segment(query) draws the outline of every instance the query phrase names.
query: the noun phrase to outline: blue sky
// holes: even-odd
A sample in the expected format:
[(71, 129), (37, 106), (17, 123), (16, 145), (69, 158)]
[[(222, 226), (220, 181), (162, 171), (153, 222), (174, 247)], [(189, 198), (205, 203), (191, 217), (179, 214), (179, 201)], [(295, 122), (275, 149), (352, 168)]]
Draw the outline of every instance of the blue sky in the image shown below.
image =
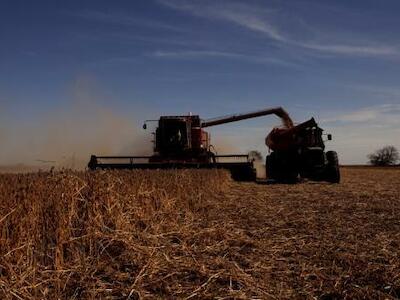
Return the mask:
[[(54, 130), (58, 118), (64, 120), (55, 135), (60, 137), (68, 130), (68, 144), (84, 144), (79, 127), (93, 128), (85, 134), (99, 136), (91, 123), (102, 122), (97, 127), (108, 132), (119, 115), (125, 124), (123, 139), (129, 138), (128, 129), (136, 133), (143, 119), (156, 118), (161, 114), (197, 113), (206, 118), (232, 113), (245, 112), (278, 105), (286, 108), (297, 122), (301, 122), (314, 115), (334, 137), (328, 148), (337, 149), (343, 163), (361, 163), (366, 161), (366, 154), (385, 144), (400, 145), (400, 1), (315, 1), (307, 0), (285, 1), (184, 1), (175, 0), (133, 1), (14, 1), (2, 0), (0, 4), (0, 135), (13, 149), (5, 149), (0, 157), (0, 163), (9, 159), (31, 161), (44, 156), (57, 159), (56, 154), (44, 151), (40, 144), (50, 127)], [(256, 149), (266, 152), (262, 139), (272, 127), (280, 124), (276, 118), (270, 117), (210, 129), (215, 142), (224, 151), (245, 151)], [(77, 145), (70, 149), (62, 138), (52, 140), (65, 155), (77, 151)], [(99, 121), (99, 114), (91, 115), (98, 110), (112, 112), (114, 121)], [(85, 152), (97, 152), (98, 148), (84, 145)], [(103, 143), (118, 141), (100, 135)], [(134, 140), (143, 134), (131, 134)], [(14, 148), (23, 149), (16, 156)], [(32, 152), (28, 157), (22, 151)], [(123, 152), (130, 152), (126, 146)]]

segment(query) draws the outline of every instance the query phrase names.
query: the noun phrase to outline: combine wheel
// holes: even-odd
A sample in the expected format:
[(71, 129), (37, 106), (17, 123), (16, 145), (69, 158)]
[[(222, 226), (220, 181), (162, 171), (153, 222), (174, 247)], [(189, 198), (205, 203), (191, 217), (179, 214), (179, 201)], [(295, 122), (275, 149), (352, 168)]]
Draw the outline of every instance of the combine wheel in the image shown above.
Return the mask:
[(339, 183), (340, 181), (340, 173), (338, 157), (337, 152), (333, 151), (327, 151), (326, 154), (327, 163), (326, 170), (326, 179), (328, 182), (335, 183)]
[(95, 170), (97, 167), (97, 162), (98, 164), (97, 157), (95, 155), (91, 155), (91, 156), (90, 160), (88, 164), (88, 168), (91, 170)]

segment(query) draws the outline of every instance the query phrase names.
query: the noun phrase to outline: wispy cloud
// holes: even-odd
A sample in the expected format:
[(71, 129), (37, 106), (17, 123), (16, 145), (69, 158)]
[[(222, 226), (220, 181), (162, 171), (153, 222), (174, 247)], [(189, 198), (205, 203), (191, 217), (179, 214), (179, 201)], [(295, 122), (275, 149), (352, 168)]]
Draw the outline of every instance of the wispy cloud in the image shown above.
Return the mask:
[(275, 64), (284, 66), (293, 67), (298, 66), (297, 64), (287, 61), (276, 58), (270, 57), (266, 57), (255, 55), (251, 55), (238, 53), (217, 51), (197, 50), (189, 50), (185, 51), (157, 51), (151, 54), (155, 57), (165, 58), (182, 59), (187, 59), (211, 57), (230, 59), (241, 60), (257, 63), (271, 64)]
[(397, 48), (390, 46), (381, 46), (363, 45), (365, 46), (359, 45), (336, 45), (338, 44), (325, 45), (313, 43), (300, 42), (296, 42), (296, 44), (305, 48), (326, 52), (348, 55), (373, 56), (390, 56), (394, 55), (399, 54), (399, 50)]
[(346, 42), (338, 43), (327, 43), (317, 40), (302, 40), (294, 38), (287, 33), (281, 30), (272, 20), (273, 10), (264, 10), (248, 5), (232, 2), (227, 3), (223, 6), (218, 3), (213, 2), (211, 3), (198, 5), (192, 2), (189, 3), (176, 0), (158, 0), (161, 4), (174, 9), (188, 12), (196, 16), (225, 21), (255, 32), (263, 34), (273, 41), (289, 46), (295, 46), (320, 52), (341, 55), (372, 56), (392, 56), (400, 54), (398, 47), (385, 45), (381, 45), (375, 42), (367, 43)]
[(280, 32), (278, 28), (269, 22), (264, 18), (262, 18), (256, 14), (256, 12), (247, 9), (243, 9), (243, 6), (239, 7), (235, 7), (232, 9), (230, 9), (215, 11), (212, 14), (213, 17), (229, 21), (238, 25), (246, 28), (253, 31), (260, 32), (267, 35), (272, 39), (277, 41), (288, 42), (288, 39)]
[(366, 93), (380, 98), (378, 99), (386, 99), (386, 101), (391, 101), (400, 102), (400, 88), (398, 87), (385, 86), (363, 85), (352, 84), (347, 86), (358, 91), (364, 92)]
[(347, 113), (342, 114), (322, 120), (327, 123), (333, 123), (331, 122), (340, 123), (372, 123), (378, 126), (382, 127), (382, 125), (387, 126), (391, 126), (395, 124), (400, 126), (400, 104), (394, 103), (390, 104), (384, 104), (366, 107)]
[(180, 32), (185, 31), (184, 28), (165, 23), (158, 20), (152, 19), (146, 19), (128, 14), (124, 13), (107, 12), (97, 11), (83, 11), (71, 13), (73, 16), (92, 21), (121, 25), (126, 26), (137, 26), (150, 28), (155, 29), (161, 29), (165, 30), (178, 31)]
[(209, 56), (214, 57), (238, 58), (242, 58), (244, 55), (233, 53), (226, 52), (212, 51), (201, 51), (193, 50), (191, 51), (157, 51), (153, 53), (154, 56), (159, 57), (183, 58), (188, 57), (205, 57)]
[(400, 104), (392, 103), (394, 104), (384, 104), (366, 107), (349, 112), (343, 113), (333, 117), (326, 118), (321, 120), (322, 125), (326, 130), (334, 135), (334, 141), (327, 146), (332, 148), (338, 151), (340, 159), (342, 163), (366, 163), (368, 154), (385, 145), (393, 145), (400, 149)]
[[(280, 41), (286, 41), (286, 38), (279, 32), (278, 28), (269, 22), (266, 18), (265, 14), (267, 14), (271, 11), (263, 9), (255, 9), (249, 6), (232, 2), (228, 5), (222, 6), (218, 3), (208, 4), (204, 3), (197, 5), (192, 2), (185, 2), (173, 0), (159, 0), (160, 3), (170, 8), (187, 12), (196, 16), (227, 21), (246, 28), (253, 31), (260, 32), (267, 35), (272, 39)], [(260, 12), (264, 14), (264, 17), (260, 16)]]
[(141, 35), (135, 34), (135, 35), (119, 33), (112, 34), (112, 38), (129, 43), (142, 43), (155, 44), (159, 45), (162, 44), (182, 46), (208, 46), (205, 42), (198, 40), (190, 38), (183, 38), (171, 36), (166, 37), (165, 35), (159, 36), (151, 35)]

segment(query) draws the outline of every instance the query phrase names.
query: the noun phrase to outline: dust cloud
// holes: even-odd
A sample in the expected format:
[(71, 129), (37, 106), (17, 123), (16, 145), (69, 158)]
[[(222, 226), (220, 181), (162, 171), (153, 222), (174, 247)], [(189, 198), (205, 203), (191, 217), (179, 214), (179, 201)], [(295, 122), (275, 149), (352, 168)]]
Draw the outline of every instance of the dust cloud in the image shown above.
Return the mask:
[(0, 160), (0, 165), (36, 166), (44, 169), (52, 167), (61, 168), (83, 169), (87, 164), (91, 154), (102, 155), (150, 155), (152, 146), (148, 132), (143, 132), (135, 121), (135, 116), (129, 117), (123, 115), (104, 103), (113, 103), (99, 95), (94, 86), (83, 79), (78, 79), (72, 88), (71, 99), (68, 104), (47, 113), (41, 117), (31, 117), (29, 123), (3, 118), (0, 124), (0, 139), (1, 143)]
[(211, 143), (214, 147), (210, 149), (213, 151), (217, 154), (221, 155), (226, 154), (231, 154), (240, 153), (237, 151), (240, 151), (239, 147), (235, 146), (233, 142), (229, 138), (221, 136), (211, 136)]
[[(214, 136), (212, 139), (212, 143), (214, 146), (217, 154), (221, 155), (228, 154), (246, 154), (252, 151), (244, 151), (239, 147), (237, 143), (235, 143), (233, 138), (229, 138), (228, 136)], [(262, 159), (255, 159), (254, 163), (254, 167), (256, 170), (257, 178), (262, 179), (266, 178), (266, 174), (265, 165)], [(235, 161), (235, 159), (221, 159), (218, 161)]]

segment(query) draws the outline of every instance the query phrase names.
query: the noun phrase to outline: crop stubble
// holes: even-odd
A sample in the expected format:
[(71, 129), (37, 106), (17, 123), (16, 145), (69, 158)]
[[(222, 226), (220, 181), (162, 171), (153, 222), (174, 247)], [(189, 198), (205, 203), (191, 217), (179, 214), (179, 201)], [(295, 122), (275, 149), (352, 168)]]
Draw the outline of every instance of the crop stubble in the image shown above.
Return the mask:
[(264, 299), (309, 298), (332, 299), (349, 298), (400, 298), (400, 169), (344, 168), (343, 183), (339, 185), (309, 182), (296, 185), (258, 185), (254, 183), (237, 183), (230, 180), (227, 172), (216, 170), (75, 172), (71, 171), (0, 175), (0, 299), (109, 298), (113, 299), (166, 298), (257, 298)]

